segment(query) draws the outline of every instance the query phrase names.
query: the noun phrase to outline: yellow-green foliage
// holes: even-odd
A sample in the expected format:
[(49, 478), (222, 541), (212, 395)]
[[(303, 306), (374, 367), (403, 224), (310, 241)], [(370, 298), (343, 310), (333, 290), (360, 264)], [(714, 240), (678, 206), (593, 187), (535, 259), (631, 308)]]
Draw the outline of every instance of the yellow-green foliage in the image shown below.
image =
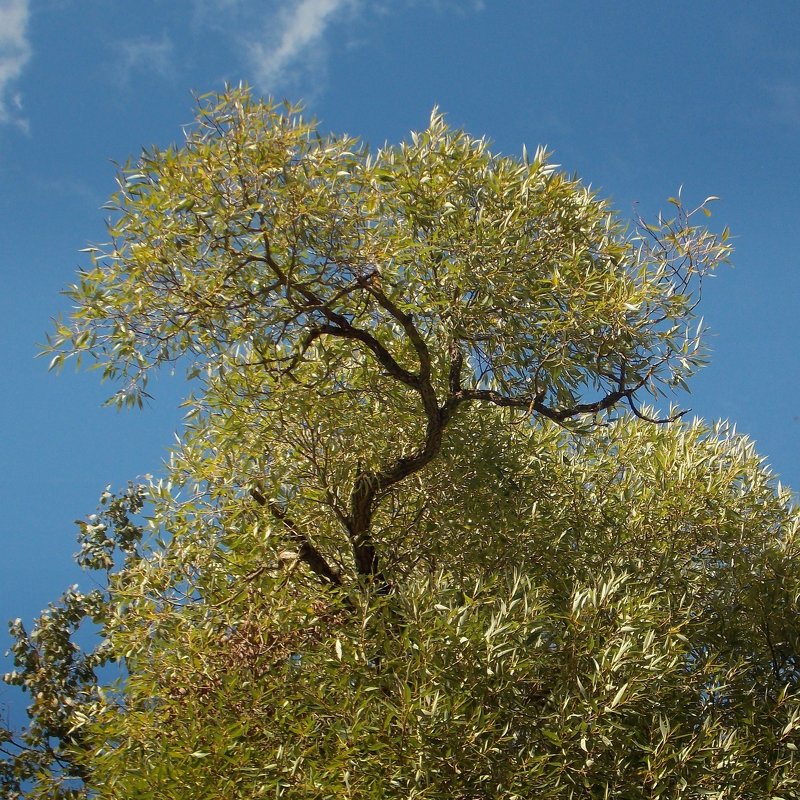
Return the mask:
[[(203, 99), (196, 125), (180, 147), (147, 152), (120, 174), (108, 244), (92, 249), (92, 263), (70, 292), (76, 308), (50, 339), (54, 366), (71, 356), (92, 358), (118, 386), (118, 404), (140, 401), (150, 371), (167, 363), (185, 367), (193, 386), (187, 421), (163, 482), (103, 497), (100, 512), (80, 524), (81, 565), (108, 573), (103, 589), (87, 597), (73, 592), (41, 618), (31, 635), (15, 626), (17, 670), (6, 679), (32, 692), (32, 724), (1, 776), (11, 798), (27, 779), (31, 797), (171, 798), (424, 798), (436, 800), (491, 798), (798, 798), (798, 515), (749, 442), (724, 425), (713, 427), (644, 405), (685, 382), (705, 358), (694, 313), (701, 278), (729, 256), (726, 240), (698, 227), (676, 198), (674, 217), (629, 232), (605, 201), (549, 164), (546, 152), (518, 159), (493, 154), (486, 142), (450, 129), (437, 111), (425, 131), (374, 153), (350, 137), (322, 136), (292, 108), (254, 101), (245, 89)], [(69, 638), (87, 615), (101, 627), (101, 648), (82, 657)], [(115, 684), (96, 670), (111, 660), (124, 667)]]

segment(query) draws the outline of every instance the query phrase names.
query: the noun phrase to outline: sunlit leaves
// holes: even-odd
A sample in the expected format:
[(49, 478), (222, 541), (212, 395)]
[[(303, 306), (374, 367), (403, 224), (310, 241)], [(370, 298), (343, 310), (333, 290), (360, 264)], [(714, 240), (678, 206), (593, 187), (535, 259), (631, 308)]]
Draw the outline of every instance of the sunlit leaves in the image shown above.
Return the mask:
[[(749, 442), (727, 426), (677, 422), (642, 403), (682, 387), (705, 359), (696, 307), (702, 279), (729, 255), (727, 230), (718, 237), (695, 224), (713, 197), (691, 211), (673, 197), (674, 215), (628, 229), (605, 201), (554, 165), (543, 148), (517, 159), (494, 154), (486, 141), (449, 128), (439, 111), (405, 143), (372, 152), (351, 137), (323, 136), (292, 107), (254, 100), (245, 89), (201, 98), (196, 124), (179, 147), (147, 151), (120, 172), (107, 245), (94, 247), (71, 295), (76, 307), (48, 341), (56, 369), (69, 357), (89, 357), (118, 388), (115, 403), (139, 404), (151, 370), (167, 363), (185, 367), (194, 390), (164, 480), (103, 497), (98, 514), (80, 522), (81, 566), (108, 572), (104, 592), (66, 600), (40, 619), (33, 635), (17, 625), (13, 682), (31, 689), (50, 679), (61, 750), (96, 798), (564, 798), (797, 797), (800, 557), (797, 513)], [(102, 626), (102, 656), (125, 665), (124, 680), (95, 688), (97, 657), (72, 647), (75, 625), (87, 615)], [(43, 793), (59, 775), (42, 731), (50, 708), (33, 704), (31, 749)], [(89, 658), (77, 684), (70, 676)]]
[(680, 385), (702, 360), (698, 336), (689, 328), (698, 280), (728, 256), (728, 244), (694, 225), (692, 217), (676, 199), (676, 214), (630, 235), (605, 201), (552, 166), (543, 150), (521, 161), (491, 153), (486, 142), (449, 128), (440, 112), (407, 143), (374, 152), (348, 137), (323, 137), (292, 108), (257, 102), (242, 90), (203, 99), (198, 120), (183, 147), (149, 151), (121, 172), (108, 245), (91, 249), (93, 265), (70, 291), (77, 308), (70, 324), (60, 325), (50, 342), (56, 366), (67, 355), (85, 353), (98, 360), (106, 377), (122, 380), (117, 403), (137, 403), (150, 367), (182, 358), (202, 363), (210, 377), (257, 366), (268, 372), (323, 357), (322, 339), (311, 349), (302, 342), (325, 318), (320, 304), (375, 336), (405, 369), (413, 369), (413, 359), (395, 318), (370, 290), (371, 280), (399, 311), (411, 314), (431, 354), (437, 384), (447, 382), (448, 349), (458, 345), (465, 355), (470, 387), (499, 390), (515, 398), (539, 396), (556, 407), (568, 407), (622, 384), (657, 393), (661, 384)]
[[(724, 426), (711, 430), (699, 423), (661, 427), (630, 419), (579, 437), (552, 425), (534, 428), (507, 425), (485, 409), (455, 428), (439, 462), (402, 489), (397, 499), (420, 530), (405, 529), (384, 510), (376, 521), (383, 541), (398, 549), (393, 593), (379, 596), (362, 590), (322, 591), (284, 547), (281, 532), (229, 488), (208, 505), (164, 502), (159, 513), (173, 537), (133, 566), (114, 593), (123, 613), (107, 629), (130, 674), (121, 696), (90, 723), (97, 744), (90, 761), (101, 796), (176, 797), (187, 790), (199, 796), (304, 796), (398, 797), (505, 796), (582, 797), (587, 792), (670, 798), (761, 796), (768, 786), (790, 798), (796, 791), (798, 598), (798, 517), (747, 440)], [(208, 528), (215, 517), (226, 521), (216, 537)]]

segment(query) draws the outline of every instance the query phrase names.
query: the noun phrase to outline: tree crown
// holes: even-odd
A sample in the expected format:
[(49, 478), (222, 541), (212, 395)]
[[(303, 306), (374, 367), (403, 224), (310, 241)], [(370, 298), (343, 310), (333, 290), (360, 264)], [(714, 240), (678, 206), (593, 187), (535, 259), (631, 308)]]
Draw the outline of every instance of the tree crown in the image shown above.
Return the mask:
[[(50, 339), (53, 364), (88, 355), (118, 387), (118, 405), (141, 403), (151, 371), (165, 364), (184, 366), (194, 384), (187, 422), (162, 481), (103, 496), (99, 513), (80, 524), (81, 565), (108, 573), (102, 592), (70, 593), (39, 620), (33, 634), (15, 626), (17, 670), (6, 679), (35, 694), (25, 759), (1, 775), (9, 787), (36, 775), (41, 797), (79, 777), (85, 797), (532, 797), (795, 797), (798, 742), (798, 513), (748, 441), (725, 425), (709, 426), (648, 407), (685, 381), (705, 360), (696, 308), (703, 278), (729, 257), (727, 230), (717, 236), (695, 223), (711, 199), (689, 211), (674, 197), (674, 216), (628, 229), (606, 201), (550, 163), (546, 151), (511, 159), (448, 124), (436, 110), (425, 131), (373, 153), (350, 136), (324, 136), (293, 107), (258, 101), (240, 89), (201, 99), (196, 123), (181, 146), (148, 151), (120, 172), (107, 245), (91, 249), (92, 264), (69, 291), (76, 308)], [(102, 648), (84, 656), (71, 646), (74, 629), (87, 616), (102, 626)], [(125, 665), (124, 681), (100, 691), (97, 668), (112, 659)]]

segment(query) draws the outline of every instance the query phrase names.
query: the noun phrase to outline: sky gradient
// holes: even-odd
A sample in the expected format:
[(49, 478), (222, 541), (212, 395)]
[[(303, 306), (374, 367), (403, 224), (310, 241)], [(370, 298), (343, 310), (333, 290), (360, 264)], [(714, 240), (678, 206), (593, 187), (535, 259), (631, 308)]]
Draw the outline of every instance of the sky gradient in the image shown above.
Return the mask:
[(87, 261), (80, 248), (105, 239), (103, 203), (114, 190), (115, 164), (136, 156), (142, 146), (176, 143), (193, 116), (192, 92), (202, 93), (245, 80), (261, 94), (302, 100), (324, 130), (358, 135), (374, 146), (398, 141), (425, 125), (433, 105), (439, 105), (452, 125), (492, 139), (496, 150), (515, 155), (545, 143), (555, 152), (554, 160), (611, 198), (623, 216), (654, 215), (682, 185), (688, 205), (717, 194), (711, 226), (729, 226), (735, 238), (734, 269), (725, 269), (706, 286), (701, 310), (710, 329), (712, 360), (679, 403), (701, 417), (736, 421), (787, 484), (800, 488), (800, 408), (795, 307), (800, 283), (796, 261), (800, 190), (800, 3), (720, 1), (666, 3), (508, 0), (284, 0), (141, 0), (112, 4), (103, 0), (0, 0), (0, 334), (3, 345), (0, 402), (0, 619), (29, 619), (73, 581), (90, 588), (73, 565), (75, 519), (92, 512), (102, 488), (158, 472), (180, 422), (181, 377), (164, 375), (152, 386), (155, 399), (143, 412), (116, 412), (100, 405), (111, 392), (92, 372), (48, 374), (46, 360), (34, 358), (54, 315), (69, 310), (60, 292)]

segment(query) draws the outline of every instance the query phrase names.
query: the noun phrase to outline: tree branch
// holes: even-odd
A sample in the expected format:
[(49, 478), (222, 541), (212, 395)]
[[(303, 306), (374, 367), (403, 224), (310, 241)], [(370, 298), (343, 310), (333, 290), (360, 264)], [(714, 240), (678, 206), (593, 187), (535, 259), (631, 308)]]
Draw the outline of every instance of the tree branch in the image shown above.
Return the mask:
[(347, 528), (352, 544), (356, 569), (360, 575), (379, 579), (381, 587), (389, 587), (381, 575), (375, 545), (370, 533), (371, 522), (377, 498), (395, 484), (421, 469), (436, 457), (441, 447), (443, 431), (452, 414), (439, 407), (437, 396), (430, 379), (431, 365), (428, 349), (409, 316), (404, 327), (408, 334), (411, 330), (421, 343), (416, 349), (420, 359), (420, 376), (416, 388), (420, 396), (426, 419), (426, 430), (423, 444), (411, 455), (402, 457), (378, 472), (363, 472), (357, 476), (351, 494), (349, 515), (347, 519)]
[(324, 582), (336, 586), (342, 586), (341, 576), (337, 570), (330, 566), (324, 556), (312, 543), (292, 519), (287, 516), (286, 510), (280, 507), (277, 503), (268, 500), (256, 487), (250, 489), (250, 495), (260, 506), (268, 508), (274, 517), (282, 522), (298, 547), (298, 558), (309, 566), (312, 572)]
[(670, 423), (684, 415), (687, 411), (682, 411), (664, 418), (652, 418), (642, 413), (634, 404), (634, 395), (646, 382), (650, 373), (636, 382), (633, 386), (625, 386), (626, 374), (624, 364), (620, 369), (617, 388), (598, 400), (586, 403), (579, 403), (562, 409), (552, 408), (543, 402), (541, 395), (522, 397), (507, 396), (493, 390), (463, 389), (451, 394), (445, 407), (453, 409), (463, 402), (474, 401), (488, 402), (501, 407), (524, 409), (529, 412), (535, 412), (558, 423), (562, 423), (577, 416), (596, 413), (612, 408), (621, 401), (626, 401), (635, 415), (643, 420), (660, 424)]
[(413, 323), (413, 314), (403, 312), (390, 298), (383, 293), (379, 280), (375, 280), (372, 275), (359, 279), (359, 283), (375, 298), (380, 306), (385, 310), (400, 324), (418, 355), (420, 365), (419, 382), (429, 381), (431, 372), (431, 360), (428, 346), (419, 331)]
[[(290, 365), (290, 370), (316, 339), (325, 334), (361, 342), (370, 350), (388, 374), (419, 393), (427, 421), (425, 439), (421, 447), (412, 456), (402, 457), (389, 466), (377, 472), (363, 472), (357, 476), (350, 496), (349, 513), (344, 520), (351, 542), (356, 569), (360, 575), (374, 577), (379, 575), (379, 566), (374, 542), (370, 534), (371, 522), (377, 496), (405, 477), (420, 469), (434, 458), (441, 447), (442, 431), (449, 414), (443, 416), (431, 380), (432, 364), (429, 350), (423, 337), (414, 324), (412, 315), (405, 313), (389, 298), (384, 294), (377, 281), (365, 277), (358, 280), (359, 284), (400, 324), (418, 356), (420, 367), (418, 375), (402, 367), (383, 344), (369, 332), (352, 324), (346, 317), (336, 312), (311, 289), (290, 279), (272, 257), (265, 238), (265, 261), (286, 288), (302, 296), (308, 305), (306, 310), (318, 312), (328, 321), (311, 329), (303, 341), (299, 352)], [(312, 552), (305, 550), (305, 560), (317, 574), (327, 577), (325, 566), (319, 563)], [(309, 558), (316, 562), (316, 568), (310, 563)]]
[[(368, 347), (388, 373), (405, 384), (418, 389), (422, 378), (407, 370), (400, 365), (385, 346), (369, 332), (355, 326), (343, 315), (336, 312), (313, 291), (306, 286), (291, 280), (275, 261), (270, 252), (268, 242), (265, 236), (265, 253), (264, 260), (287, 290), (295, 291), (303, 297), (308, 304), (306, 311), (318, 311), (329, 323), (315, 327), (310, 333), (314, 338), (323, 333), (360, 341)], [(304, 347), (311, 343), (305, 342)]]

